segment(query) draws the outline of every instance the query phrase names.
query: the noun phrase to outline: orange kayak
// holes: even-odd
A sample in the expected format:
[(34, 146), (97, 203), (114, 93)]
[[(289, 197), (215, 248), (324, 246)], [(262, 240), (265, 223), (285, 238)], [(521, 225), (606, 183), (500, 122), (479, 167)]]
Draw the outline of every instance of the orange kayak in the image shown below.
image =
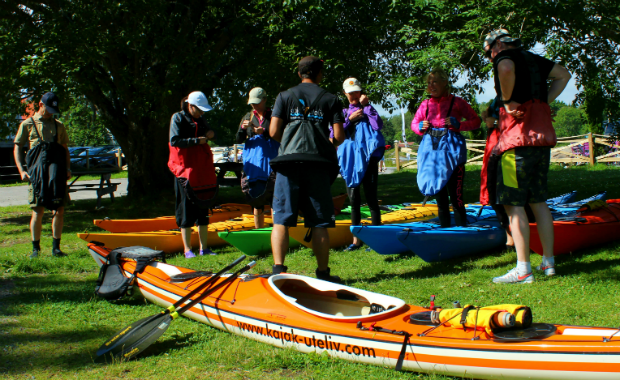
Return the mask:
[[(171, 253), (183, 252), (184, 248), (180, 231), (154, 231), (150, 232), (122, 233), (79, 233), (78, 237), (88, 242), (99, 242), (112, 249), (114, 248), (132, 246), (142, 246)], [(229, 244), (218, 236), (218, 232), (250, 230), (255, 228), (253, 216), (248, 216), (242, 220), (234, 220), (222, 222), (210, 223), (208, 229), (208, 238), (207, 243), (208, 247), (215, 247)], [(197, 227), (192, 227), (191, 242), (192, 248), (199, 248), (199, 237)], [(265, 218), (267, 224), (271, 224), (271, 219)]]
[[(95, 225), (107, 231), (116, 233), (143, 232), (178, 229), (175, 216), (164, 216), (155, 218), (143, 219), (96, 219), (93, 221)], [(245, 204), (222, 204), (219, 208), (214, 209), (210, 217), (210, 223), (220, 222), (239, 217), (244, 214), (252, 214), (252, 206)], [(266, 211), (270, 211), (270, 206), (266, 206)]]
[[(620, 372), (620, 331), (616, 328), (571, 326), (555, 324), (533, 323), (532, 327), (500, 331), (490, 331), (478, 328), (463, 329), (459, 323), (435, 325), (423, 321), (418, 316), (429, 315), (429, 309), (407, 304), (398, 298), (294, 274), (281, 274), (269, 276), (244, 275), (185, 312), (183, 316), (231, 333), (279, 347), (328, 355), (350, 361), (392, 367), (399, 365), (405, 370), (479, 379), (594, 379), (618, 380)], [(135, 286), (147, 300), (166, 308), (209, 279), (205, 277), (188, 279), (182, 282), (172, 282), (171, 275), (194, 272), (189, 269), (154, 261), (138, 274)], [(109, 250), (89, 243), (89, 251), (99, 266), (104, 262)], [(135, 260), (122, 258), (119, 263), (128, 277), (135, 271)]]
[[(408, 222), (421, 221), (432, 218), (437, 217), (437, 206), (429, 204), (425, 206), (418, 205), (387, 213), (381, 216), (383, 224), (388, 224)], [(353, 241), (353, 235), (350, 230), (351, 220), (335, 220), (336, 225), (335, 228), (327, 228), (330, 241), (330, 248), (336, 248), (351, 244)], [(306, 237), (308, 233), (309, 228), (304, 227), (302, 222), (299, 222), (297, 227), (289, 227), (289, 236), (308, 248), (312, 248), (312, 240), (306, 241)], [(371, 224), (370, 219), (363, 219), (361, 224)]]
[[(620, 199), (612, 199), (606, 201), (607, 207), (590, 211), (577, 212), (574, 216), (559, 219), (554, 221), (554, 255), (559, 255), (569, 253), (581, 249), (598, 245), (603, 244), (620, 239)], [(533, 251), (541, 255), (543, 254), (542, 246), (536, 224), (531, 222), (530, 227), (530, 246)]]

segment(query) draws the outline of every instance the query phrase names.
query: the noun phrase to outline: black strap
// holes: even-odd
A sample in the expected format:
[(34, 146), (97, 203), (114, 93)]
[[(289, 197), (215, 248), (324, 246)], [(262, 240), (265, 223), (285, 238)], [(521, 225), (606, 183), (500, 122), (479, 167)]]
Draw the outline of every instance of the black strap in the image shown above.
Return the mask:
[[(37, 128), (36, 123), (33, 118), (34, 117), (30, 117), (30, 121), (31, 120), (36, 133), (41, 143), (45, 142), (44, 141)], [(58, 122), (55, 118), (53, 119), (56, 125), (56, 134), (54, 134), (54, 142), (57, 142), (58, 136), (57, 138), (58, 132)]]
[[(454, 95), (453, 94), (450, 104), (449, 109), (448, 109), (446, 118), (450, 117), (451, 111), (452, 111), (456, 96)], [(430, 99), (427, 100), (427, 105), (425, 118), (427, 121), (429, 111)], [(427, 132), (430, 131), (431, 128), (429, 128), (428, 127)]]
[(463, 326), (464, 330), (466, 330), (465, 325), (467, 317), (468, 312), (476, 308), (475, 306), (470, 305), (463, 308), (461, 315), (461, 316), (460, 324)]
[(401, 371), (406, 353), (407, 345), (408, 345), (411, 334), (405, 332), (405, 335), (401, 349), (395, 368), (396, 371)]

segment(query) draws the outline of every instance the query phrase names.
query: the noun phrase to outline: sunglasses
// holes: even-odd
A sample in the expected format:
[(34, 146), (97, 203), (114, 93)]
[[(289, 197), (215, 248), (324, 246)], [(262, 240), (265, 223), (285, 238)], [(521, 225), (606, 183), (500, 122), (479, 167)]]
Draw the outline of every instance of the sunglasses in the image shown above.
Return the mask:
[(491, 59), (492, 50), (497, 41), (498, 40), (493, 40), (493, 42), (488, 45), (488, 49), (485, 52), (485, 56), (490, 59)]

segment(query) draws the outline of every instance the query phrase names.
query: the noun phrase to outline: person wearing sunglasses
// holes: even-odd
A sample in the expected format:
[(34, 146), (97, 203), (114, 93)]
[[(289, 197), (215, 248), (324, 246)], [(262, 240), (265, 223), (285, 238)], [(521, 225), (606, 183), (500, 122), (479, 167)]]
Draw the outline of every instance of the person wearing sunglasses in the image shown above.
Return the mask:
[[(505, 29), (497, 29), (488, 34), (484, 40), (483, 49), (492, 62), (496, 92), (500, 100), (499, 119), (499, 135), (497, 143), (493, 148), (493, 154), (500, 156), (500, 162), (497, 166), (496, 197), (497, 204), (504, 205), (510, 220), (510, 225), (517, 253), (517, 266), (506, 274), (492, 279), (496, 283), (530, 283), (534, 281), (529, 254), (529, 242), (530, 234), (528, 218), (524, 206), (529, 204), (535, 217), (544, 252), (542, 264), (537, 268), (549, 276), (555, 275), (555, 266), (553, 254), (554, 234), (552, 216), (546, 203), (547, 195), (547, 175), (549, 168), (551, 147), (555, 145), (557, 140), (553, 126), (549, 104), (559, 96), (571, 78), (571, 74), (562, 66), (548, 59), (524, 50), (519, 39), (514, 37)], [(547, 80), (551, 80), (551, 84), (547, 88)]]

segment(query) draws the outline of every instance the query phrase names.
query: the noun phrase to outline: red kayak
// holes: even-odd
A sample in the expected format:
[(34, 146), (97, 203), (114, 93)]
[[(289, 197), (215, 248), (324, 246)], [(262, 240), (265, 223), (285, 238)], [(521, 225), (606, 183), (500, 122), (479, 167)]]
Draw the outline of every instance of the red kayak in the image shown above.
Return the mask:
[[(574, 216), (559, 219), (554, 221), (554, 255), (559, 255), (610, 242), (620, 239), (620, 199), (612, 199), (606, 201), (607, 207), (600, 208), (592, 211), (586, 211), (576, 212)], [(542, 247), (535, 222), (530, 224), (530, 246), (533, 251), (541, 255), (544, 253)]]

